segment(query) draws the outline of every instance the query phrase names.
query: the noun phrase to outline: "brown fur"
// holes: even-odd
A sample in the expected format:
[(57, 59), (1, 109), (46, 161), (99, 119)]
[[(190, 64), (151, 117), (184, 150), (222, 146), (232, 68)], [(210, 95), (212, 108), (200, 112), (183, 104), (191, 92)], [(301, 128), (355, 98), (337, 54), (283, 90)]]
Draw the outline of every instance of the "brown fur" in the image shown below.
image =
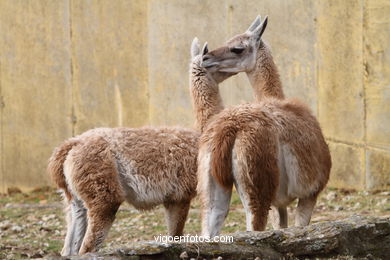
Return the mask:
[(248, 192), (249, 196), (249, 206), (255, 216), (252, 223), (253, 230), (264, 230), (267, 222), (268, 211), (275, 196), (278, 184), (277, 147), (273, 145), (277, 140), (274, 129), (272, 127), (272, 119), (260, 111), (254, 114), (249, 104), (247, 107), (243, 106), (226, 109), (214, 118), (201, 138), (200, 147), (209, 146), (211, 154), (211, 173), (217, 182), (226, 189), (231, 189), (234, 179), (232, 167), (232, 159), (233, 147), (235, 147), (238, 163), (244, 174), (242, 177), (243, 182), (241, 183)]
[[(216, 66), (220, 71), (231, 72), (245, 71), (248, 75), (255, 93), (258, 104), (247, 104), (224, 110), (214, 117), (201, 136), (200, 149), (203, 158), (207, 159), (203, 154), (210, 152), (210, 173), (218, 183), (226, 189), (231, 189), (232, 183), (239, 184), (249, 198), (245, 198), (248, 202), (248, 209), (254, 217), (251, 224), (254, 230), (264, 230), (266, 221), (268, 208), (272, 204), (279, 208), (279, 212), (285, 212), (285, 208), (294, 198), (299, 198), (297, 215), (302, 214), (309, 214), (297, 222), (306, 225), (308, 216), (310, 221), (311, 212), (318, 194), (325, 186), (329, 178), (331, 163), (329, 149), (324, 139), (320, 126), (308, 107), (296, 100), (285, 99), (279, 74), (267, 45), (260, 40), (256, 40), (255, 33), (263, 33), (260, 29), (250, 30), (245, 33), (234, 37), (224, 46), (208, 53), (206, 59), (205, 66)], [(210, 200), (207, 196), (207, 177), (209, 172), (198, 168), (198, 190), (202, 198), (203, 210), (210, 206)], [(232, 160), (237, 161), (237, 174), (232, 167)], [(234, 47), (244, 49), (238, 54), (233, 52)], [(260, 28), (260, 20), (253, 23)], [(203, 165), (202, 161), (198, 161), (198, 165)]]
[[(196, 118), (196, 126), (202, 133), (212, 117), (222, 111), (224, 108), (220, 93), (218, 84), (233, 74), (207, 70), (201, 66), (202, 59), (202, 55), (200, 55), (200, 50), (198, 45), (198, 53), (192, 53), (193, 56), (190, 65), (190, 93), (192, 98), (192, 102)], [(225, 143), (229, 141), (229, 138), (224, 138), (220, 141), (219, 146), (228, 146), (233, 144)], [(221, 172), (225, 170), (229, 172), (229, 166), (231, 170), (231, 165), (226, 164), (225, 168), (220, 170)], [(233, 180), (229, 179), (223, 186), (231, 186)], [(197, 39), (195, 38), (192, 45), (196, 44), (199, 45)], [(228, 175), (221, 174), (221, 178)]]
[(68, 189), (63, 171), (63, 165), (65, 160), (68, 153), (75, 145), (79, 144), (79, 141), (78, 141), (74, 139), (70, 139), (66, 141), (62, 144), (62, 145), (55, 149), (52, 155), (49, 160), (47, 170), (52, 180), (56, 185), (59, 188), (63, 190), (66, 197), (69, 201), (72, 199), (72, 196)]
[(259, 48), (256, 59), (256, 64), (253, 70), (246, 73), (249, 75), (253, 75), (253, 77), (249, 77), (253, 88), (257, 101), (260, 101), (266, 98), (270, 97), (278, 99), (284, 99), (285, 97), (282, 86), (279, 73), (275, 64), (270, 50), (266, 44), (261, 40)]
[[(328, 181), (331, 162), (328, 147), (324, 139), (318, 122), (305, 105), (296, 100), (286, 100), (282, 101), (269, 99), (258, 104), (247, 104), (234, 107), (230, 109), (226, 109), (215, 117), (201, 137), (200, 146), (209, 144), (212, 155), (212, 165), (214, 176), (222, 186), (229, 186), (230, 182), (226, 182), (224, 178), (227, 178), (225, 173), (231, 175), (231, 171), (224, 170), (224, 166), (231, 169), (231, 155), (232, 145), (230, 145), (230, 151), (226, 151), (230, 156), (225, 156), (221, 145), (222, 142), (228, 142), (234, 145), (237, 139), (242, 138), (247, 140), (246, 143), (249, 146), (244, 149), (248, 152), (257, 146), (252, 143), (258, 143), (260, 136), (258, 133), (265, 132), (267, 133), (265, 141), (276, 146), (278, 141), (274, 139), (275, 133), (279, 138), (279, 142), (288, 143), (292, 145), (294, 151), (301, 160), (299, 160), (300, 168), (308, 175), (304, 177), (308, 185), (316, 180), (316, 177), (321, 177), (320, 182), (322, 187)], [(319, 168), (325, 174), (318, 176), (312, 172)], [(253, 123), (258, 122), (257, 128), (252, 127), (250, 131), (244, 130)], [(264, 141), (261, 146), (268, 145)], [(257, 149), (266, 150), (258, 146)], [(223, 139), (234, 139), (228, 141)], [(255, 153), (259, 152), (254, 150)]]
[(277, 139), (275, 134), (267, 124), (266, 120), (259, 120), (247, 123), (237, 136), (236, 148), (238, 163), (242, 165), (238, 167), (243, 168), (247, 174), (243, 176), (244, 184), (249, 196), (249, 206), (256, 217), (252, 221), (253, 230), (264, 230), (266, 226), (267, 222), (268, 211), (275, 196), (279, 181), (277, 161), (277, 149), (273, 144)]
[[(122, 202), (126, 200), (136, 208), (144, 210), (163, 204), (167, 211), (167, 221), (170, 235), (181, 235), (183, 230), (191, 199), (196, 195), (197, 146), (199, 134), (193, 131), (175, 127), (157, 128), (146, 127), (137, 129), (129, 128), (99, 128), (88, 131), (81, 135), (67, 141), (54, 152), (49, 163), (49, 172), (55, 178), (57, 186), (65, 192), (70, 193), (69, 203), (78, 203), (87, 210), (87, 228), (80, 249), (70, 249), (71, 253), (75, 251), (81, 254), (98, 250), (113, 222), (117, 211)], [(70, 250), (64, 248), (63, 254), (67, 254)], [(76, 244), (77, 240), (67, 244)], [(68, 225), (72, 225), (72, 220), (69, 220)], [(174, 207), (180, 204), (180, 209)]]
[(198, 59), (197, 61), (192, 62), (190, 69), (190, 91), (192, 99), (193, 106), (195, 111), (196, 119), (196, 125), (197, 129), (201, 132), (203, 131), (207, 123), (212, 116), (218, 113), (223, 109), (223, 105), (221, 97), (219, 93), (218, 84), (212, 79), (208, 78), (206, 69), (200, 67)]
[(85, 204), (85, 206), (88, 210), (88, 226), (85, 237), (81, 246), (80, 254), (96, 251), (102, 243), (115, 218), (115, 215), (121, 203), (125, 200), (123, 188), (121, 187), (116, 166), (116, 162), (110, 149), (110, 144), (100, 135), (88, 137), (82, 144), (71, 151), (67, 160), (71, 160), (72, 167), (72, 174), (71, 179), (73, 191)]
[(166, 214), (167, 222), (172, 222), (172, 225), (169, 225), (169, 228), (168, 233), (173, 235), (171, 236), (178, 236), (183, 235), (183, 231), (185, 223), (189, 210), (190, 205), (190, 201), (183, 201), (181, 202), (170, 202), (164, 203), (164, 206), (166, 210)]
[[(193, 106), (195, 111), (197, 128), (202, 132), (203, 132), (205, 128), (211, 117), (217, 114), (223, 110), (223, 106), (217, 83), (213, 79), (208, 76), (207, 70), (201, 67), (200, 64), (201, 59), (198, 57), (191, 63), (190, 70), (190, 91), (191, 93)], [(225, 139), (224, 137), (216, 146), (218, 147), (221, 146), (220, 149), (224, 149), (224, 146), (229, 146), (228, 140), (230, 140), (227, 135)], [(229, 179), (227, 180), (223, 180), (224, 184), (223, 186), (231, 186), (233, 180)], [(224, 169), (220, 169), (220, 172), (215, 174), (220, 174), (221, 180), (226, 176), (231, 176), (229, 175), (221, 174)], [(229, 172), (229, 166), (227, 163), (225, 166), (225, 170)], [(230, 167), (231, 170), (231, 164)]]
[[(260, 44), (256, 54), (256, 63), (251, 69), (246, 71), (246, 72), (253, 87), (255, 98), (259, 101), (269, 97), (279, 99), (283, 99), (285, 98), (279, 73), (273, 59), (271, 51), (267, 44), (260, 39)], [(233, 38), (228, 41), (225, 46), (216, 49), (208, 53), (207, 54), (208, 59), (214, 62), (219, 62), (223, 59), (233, 58), (230, 49), (234, 46), (243, 44), (244, 40), (248, 40), (248, 36), (244, 34), (233, 37)], [(253, 48), (249, 45), (247, 52), (253, 53)]]
[(215, 132), (216, 134), (210, 148), (212, 156), (211, 157), (211, 173), (214, 178), (218, 181), (220, 185), (226, 189), (231, 189), (233, 183), (232, 170), (232, 164), (231, 160), (232, 156), (232, 151), (235, 141), (236, 135), (239, 129), (235, 127), (226, 127), (228, 122), (224, 122), (221, 124), (216, 126)]
[(298, 160), (300, 169), (299, 182), (308, 188), (307, 194), (318, 194), (325, 186), (328, 181), (331, 163), (328, 147), (323, 137), (318, 123), (315, 118), (304, 105), (296, 101), (282, 101), (269, 99), (258, 104), (248, 104), (226, 109), (216, 116), (206, 129), (201, 138), (200, 147), (210, 147), (211, 157), (211, 174), (223, 187), (230, 188), (234, 178), (231, 171), (232, 151), (234, 146), (238, 154), (238, 163), (244, 164), (245, 171), (243, 172), (248, 191), (253, 198), (249, 200), (250, 204), (254, 202), (261, 202), (250, 207), (255, 211), (259, 211), (262, 217), (256, 219), (259, 223), (254, 225), (255, 230), (263, 230), (270, 204), (274, 201), (279, 176), (277, 163), (279, 143), (290, 144)]
[(219, 71), (212, 72), (207, 70), (201, 66), (202, 59), (201, 55), (196, 55), (192, 60), (190, 64), (190, 72), (189, 70), (190, 78), (190, 92), (193, 106), (196, 118), (196, 127), (201, 133), (213, 115), (217, 114), (224, 109), (222, 100), (220, 95), (219, 88), (219, 83), (223, 81), (229, 77), (234, 74), (229, 73), (217, 72)]

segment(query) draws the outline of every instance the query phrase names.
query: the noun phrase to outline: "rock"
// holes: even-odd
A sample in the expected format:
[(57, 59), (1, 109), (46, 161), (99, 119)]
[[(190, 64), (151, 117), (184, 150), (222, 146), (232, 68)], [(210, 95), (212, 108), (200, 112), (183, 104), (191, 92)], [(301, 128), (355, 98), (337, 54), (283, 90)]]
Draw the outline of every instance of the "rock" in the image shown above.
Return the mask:
[(361, 207), (361, 203), (359, 202), (357, 202), (353, 207), (353, 209), (359, 209)]
[(337, 197), (337, 193), (334, 191), (330, 191), (326, 196), (326, 200), (328, 201), (332, 201), (336, 199)]
[(157, 243), (153, 241), (132, 243), (128, 248), (124, 248), (110, 254), (100, 255), (98, 259), (184, 259), (183, 256), (198, 259), (289, 259), (340, 258), (351, 257), (368, 258), (387, 258), (390, 254), (390, 218), (382, 218), (354, 216), (347, 219), (313, 224), (306, 227), (293, 227), (285, 229), (260, 232), (240, 232), (232, 234), (235, 242), (229, 244), (219, 243), (177, 243), (171, 244)]
[(39, 250), (39, 251), (32, 254), (29, 258), (42, 258), (44, 256), (45, 252), (43, 250)]
[(46, 222), (46, 221), (51, 220), (56, 218), (56, 215), (54, 214), (49, 214), (51, 215), (46, 215), (42, 216), (42, 220)]
[(12, 226), (11, 230), (15, 232), (20, 232), (24, 229), (20, 226), (14, 225), (16, 226)]
[(179, 258), (180, 256), (180, 259), (188, 259), (189, 258), (187, 253), (188, 252), (184, 251), (180, 254)]
[(5, 221), (0, 222), (0, 230), (6, 230), (10, 228), (12, 226), (10, 221), (9, 220), (5, 220)]

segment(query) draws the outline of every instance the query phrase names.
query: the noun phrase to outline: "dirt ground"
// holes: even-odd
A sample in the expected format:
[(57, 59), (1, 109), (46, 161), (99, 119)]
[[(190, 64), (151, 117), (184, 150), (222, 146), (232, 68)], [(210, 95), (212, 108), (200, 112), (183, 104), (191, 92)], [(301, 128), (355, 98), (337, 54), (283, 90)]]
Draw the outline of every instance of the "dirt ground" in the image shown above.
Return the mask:
[[(28, 193), (22, 193), (14, 192), (10, 194), (0, 194), (0, 259), (40, 258), (51, 255), (58, 255), (62, 247), (65, 234), (64, 216), (62, 208), (61, 197), (57, 192), (49, 188), (44, 188)], [(328, 188), (321, 194), (311, 222), (318, 222), (345, 218), (354, 214), (390, 217), (390, 191), (361, 192), (333, 189)], [(123, 204), (120, 210), (101, 251), (111, 251), (115, 248), (124, 247), (131, 241), (148, 240), (154, 240), (154, 236), (165, 233), (164, 212), (161, 206), (153, 211), (141, 212), (136, 210), (128, 204)], [(224, 226), (223, 233), (229, 233), (245, 230), (245, 215), (240, 200), (235, 192), (231, 204), (231, 209)], [(200, 218), (199, 203), (196, 198), (192, 204), (185, 228), (185, 234), (196, 234), (200, 232)], [(289, 208), (289, 223), (293, 223), (293, 219), (295, 204)]]

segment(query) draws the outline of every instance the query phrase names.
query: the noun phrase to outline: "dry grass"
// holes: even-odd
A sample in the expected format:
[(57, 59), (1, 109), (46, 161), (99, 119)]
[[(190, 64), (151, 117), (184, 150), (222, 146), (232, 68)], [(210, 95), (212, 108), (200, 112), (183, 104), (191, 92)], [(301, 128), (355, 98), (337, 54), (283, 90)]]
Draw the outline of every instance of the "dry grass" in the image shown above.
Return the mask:
[[(19, 193), (8, 195), (0, 195), (0, 259), (36, 258), (51, 255), (56, 255), (61, 250), (65, 234), (64, 217), (62, 210), (61, 197), (51, 189), (41, 189), (27, 194)], [(390, 216), (390, 192), (358, 192), (332, 189), (328, 189), (322, 193), (312, 220), (315, 222), (339, 219), (355, 214), (375, 216)], [(166, 230), (163, 209), (160, 207), (153, 211), (145, 212), (140, 212), (125, 203), (118, 213), (117, 218), (101, 251), (111, 251), (115, 248), (126, 246), (130, 241), (147, 240), (153, 240), (155, 235), (165, 234)], [(231, 205), (231, 209), (222, 232), (227, 233), (245, 230), (245, 216), (238, 195), (234, 193)], [(200, 232), (200, 224), (199, 203), (196, 199), (192, 204), (189, 216), (184, 233), (195, 234)], [(290, 216), (289, 221), (293, 224), (293, 210), (294, 206), (289, 209)]]

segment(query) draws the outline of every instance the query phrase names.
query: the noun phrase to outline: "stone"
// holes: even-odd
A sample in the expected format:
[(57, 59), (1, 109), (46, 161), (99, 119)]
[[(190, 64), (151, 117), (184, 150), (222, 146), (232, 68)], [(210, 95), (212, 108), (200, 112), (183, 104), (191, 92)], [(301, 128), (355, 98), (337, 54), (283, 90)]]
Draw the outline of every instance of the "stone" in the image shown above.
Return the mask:
[(180, 259), (188, 259), (188, 253), (185, 251), (183, 251), (180, 255)]
[[(313, 224), (305, 227), (292, 227), (281, 230), (273, 230), (261, 232), (238, 232), (233, 234), (234, 242), (229, 244), (217, 243), (179, 243), (169, 244), (157, 243), (153, 241), (133, 243), (128, 247), (106, 255), (96, 255), (101, 259), (179, 259), (185, 250), (188, 257), (199, 259), (222, 259), (226, 260), (233, 259), (280, 259), (285, 258), (292, 259), (301, 258), (310, 259), (315, 258), (362, 257), (384, 258), (390, 256), (390, 218), (363, 217), (355, 215), (346, 219)], [(73, 257), (70, 259), (85, 259), (82, 257)]]
[(366, 177), (366, 185), (368, 189), (373, 190), (377, 189), (377, 190), (381, 189), (385, 190), (390, 187), (390, 180), (389, 176), (390, 172), (390, 152), (385, 150), (377, 149), (366, 149), (366, 170), (367, 168)]
[(349, 189), (353, 189), (360, 190), (364, 188), (365, 173), (364, 172), (364, 149), (359, 147), (354, 146), (341, 143), (329, 142), (329, 147), (331, 152), (332, 158), (332, 167), (330, 177), (329, 186), (333, 187)]

